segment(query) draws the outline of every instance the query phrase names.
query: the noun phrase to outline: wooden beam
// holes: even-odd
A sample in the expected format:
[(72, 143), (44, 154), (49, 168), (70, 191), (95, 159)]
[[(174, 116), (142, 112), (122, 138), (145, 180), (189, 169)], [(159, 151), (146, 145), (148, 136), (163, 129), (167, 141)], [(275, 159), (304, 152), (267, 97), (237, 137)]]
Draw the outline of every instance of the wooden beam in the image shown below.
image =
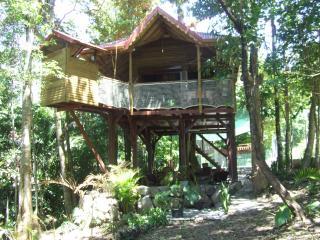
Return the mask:
[(219, 169), (222, 167), (212, 159), (197, 145), (196, 144), (195, 149), (200, 155), (201, 155), (208, 161), (218, 169)]
[(80, 132), (88, 145), (90, 149), (94, 155), (95, 158), (98, 163), (100, 170), (104, 173), (108, 172), (107, 171), (104, 163), (101, 157), (101, 156), (96, 149), (93, 143), (84, 129), (84, 128), (79, 119), (75, 113), (74, 111), (70, 111), (70, 113), (72, 117), (80, 131)]
[(224, 156), (227, 157), (228, 155), (222, 151), (211, 142), (207, 139), (201, 134), (198, 135), (208, 144), (217, 151)]
[(133, 83), (132, 66), (132, 51), (130, 51), (129, 54), (129, 100), (130, 114), (133, 115)]
[(224, 141), (225, 144), (227, 144), (227, 140), (220, 135), (220, 133), (217, 133), (217, 136), (223, 141)]
[(198, 82), (198, 100), (199, 108), (199, 112), (202, 113), (202, 87), (201, 70), (201, 57), (200, 46), (198, 45), (196, 46), (197, 52), (197, 66), (198, 78), (197, 76)]
[[(167, 115), (172, 116), (170, 115), (192, 114), (199, 115), (199, 110), (193, 109), (173, 109), (169, 110), (165, 109), (158, 109), (156, 110), (144, 110), (136, 111), (132, 114), (135, 116), (141, 116), (160, 115)], [(233, 109), (229, 107), (221, 107), (217, 108), (204, 108), (202, 111), (202, 113), (234, 113), (234, 109)]]

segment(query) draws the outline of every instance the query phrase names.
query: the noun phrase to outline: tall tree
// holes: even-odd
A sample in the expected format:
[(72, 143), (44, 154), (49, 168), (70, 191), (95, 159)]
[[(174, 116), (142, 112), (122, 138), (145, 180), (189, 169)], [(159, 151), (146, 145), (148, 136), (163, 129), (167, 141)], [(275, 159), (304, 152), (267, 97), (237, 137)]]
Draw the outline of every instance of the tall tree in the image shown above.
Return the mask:
[(31, 76), (32, 53), (34, 41), (34, 26), (30, 25), (25, 26), (26, 46), (27, 46), (25, 54), (23, 74), (23, 85), (22, 108), (22, 153), (20, 165), (20, 172), (19, 195), (19, 206), (18, 213), (19, 211), (17, 222), (18, 239), (25, 239), (29, 238), (30, 234), (30, 229), (32, 229), (33, 219), (32, 194), (31, 193), (32, 159), (31, 152), (31, 136), (32, 114), (31, 86)]
[(98, 43), (112, 41), (125, 37), (127, 37), (146, 15), (150, 10), (152, 6), (153, 0), (142, 0), (138, 1), (124, 0), (92, 0), (88, 1), (84, 1), (82, 4), (85, 13), (90, 17), (91, 23), (89, 31), (92, 36), (94, 41)]
[[(58, 154), (60, 161), (61, 176), (64, 180), (68, 180), (70, 176), (69, 175), (68, 170), (70, 170), (68, 162), (68, 157), (65, 146), (64, 141), (65, 143), (63, 134), (62, 125), (61, 113), (60, 113), (56, 110), (55, 109), (55, 113), (56, 133), (58, 150)], [(67, 216), (71, 216), (74, 205), (74, 201), (73, 203), (74, 198), (72, 190), (65, 186), (63, 186), (64, 205)]]
[[(198, 2), (198, 6), (202, 6), (201, 10), (204, 10), (210, 16), (216, 15), (222, 12), (226, 14), (228, 18), (231, 22), (236, 32), (240, 35), (241, 49), (241, 60), (242, 79), (244, 86), (246, 101), (246, 106), (249, 113), (250, 123), (250, 130), (251, 134), (253, 151), (255, 156), (255, 163), (262, 172), (270, 184), (282, 199), (296, 215), (302, 220), (307, 220), (300, 205), (293, 199), (288, 191), (273, 174), (265, 161), (265, 157), (262, 130), (262, 123), (260, 111), (261, 107), (260, 91), (259, 89), (262, 80), (260, 75), (258, 74), (257, 41), (257, 25), (262, 13), (263, 8), (267, 5), (265, 1), (241, 1), (240, 3), (227, 0), (209, 0)], [(250, 57), (249, 59), (248, 52), (250, 47)], [(252, 44), (248, 45), (250, 41)]]
[(280, 84), (276, 84), (277, 70), (277, 62), (276, 35), (275, 14), (272, 7), (271, 14), (271, 18), (272, 40), (272, 68), (274, 84), (274, 97), (275, 119), (276, 136), (277, 146), (277, 163), (278, 170), (282, 171), (284, 166), (283, 157), (283, 150), (282, 143), (280, 117), (280, 94), (278, 89)]

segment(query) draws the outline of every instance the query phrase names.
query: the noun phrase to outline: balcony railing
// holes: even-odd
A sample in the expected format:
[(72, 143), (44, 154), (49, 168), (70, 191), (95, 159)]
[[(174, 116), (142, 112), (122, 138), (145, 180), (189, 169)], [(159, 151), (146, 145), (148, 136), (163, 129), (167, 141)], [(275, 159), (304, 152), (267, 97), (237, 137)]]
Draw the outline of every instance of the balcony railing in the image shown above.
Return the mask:
[[(196, 106), (198, 106), (197, 88), (198, 84), (197, 80), (185, 80), (185, 81), (141, 83), (134, 84), (133, 91), (133, 107), (136, 109), (159, 109), (182, 108), (186, 108)], [(202, 80), (202, 105), (207, 106), (212, 106), (216, 107), (223, 106), (233, 106), (233, 87), (231, 78), (225, 78), (223, 79), (206, 79)], [(129, 84), (117, 80), (106, 78), (102, 78), (99, 83), (99, 101), (104, 104), (110, 106), (129, 109)]]

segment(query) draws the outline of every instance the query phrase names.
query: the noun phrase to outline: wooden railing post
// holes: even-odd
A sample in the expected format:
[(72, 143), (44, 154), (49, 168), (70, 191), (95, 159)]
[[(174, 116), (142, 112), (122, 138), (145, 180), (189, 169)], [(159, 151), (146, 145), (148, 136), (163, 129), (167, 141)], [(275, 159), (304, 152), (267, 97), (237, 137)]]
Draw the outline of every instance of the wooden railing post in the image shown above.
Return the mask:
[(198, 79), (197, 77), (198, 81), (198, 98), (199, 112), (202, 113), (202, 87), (201, 70), (201, 55), (200, 46), (198, 45), (196, 45), (197, 53), (197, 65)]
[(129, 54), (129, 101), (130, 113), (132, 116), (133, 112), (133, 84), (132, 67), (132, 51), (130, 51)]

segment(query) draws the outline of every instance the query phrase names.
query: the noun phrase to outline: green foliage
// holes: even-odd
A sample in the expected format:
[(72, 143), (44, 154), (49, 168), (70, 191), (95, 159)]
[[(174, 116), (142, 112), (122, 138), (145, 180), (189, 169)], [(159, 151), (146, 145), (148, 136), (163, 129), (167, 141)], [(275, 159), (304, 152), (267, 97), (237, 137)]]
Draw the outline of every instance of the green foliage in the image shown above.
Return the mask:
[(155, 205), (164, 210), (166, 210), (170, 208), (170, 191), (161, 191), (163, 192), (158, 192), (155, 196), (154, 201)]
[(134, 210), (139, 197), (139, 195), (136, 190), (138, 181), (140, 178), (138, 170), (130, 169), (121, 164), (117, 166), (111, 166), (110, 173), (108, 177), (108, 181), (110, 182), (114, 192), (115, 198), (119, 201), (119, 205), (120, 209), (123, 213), (127, 213)]
[(138, 230), (140, 232), (145, 232), (159, 226), (163, 226), (168, 224), (167, 216), (166, 211), (165, 211), (160, 208), (153, 208), (144, 214), (129, 214), (126, 221), (129, 228), (130, 229)]
[(229, 186), (227, 184), (223, 183), (221, 183), (219, 188), (220, 196), (220, 201), (224, 210), (225, 213), (227, 214), (229, 210), (229, 207), (231, 202), (229, 190)]
[(164, 136), (158, 141), (155, 153), (155, 160), (154, 167), (156, 171), (160, 171), (165, 167), (171, 162), (174, 169), (178, 164), (179, 159), (178, 142), (178, 137), (176, 136)]
[(148, 0), (133, 1), (127, 0), (106, 0), (108, 1), (100, 0), (92, 0), (90, 1), (85, 1), (82, 4), (84, 11), (90, 17), (91, 23), (91, 34), (95, 41), (101, 43), (101, 42), (113, 41), (128, 36), (132, 31), (140, 22), (149, 10), (150, 10), (152, 1)]
[(299, 183), (300, 182), (308, 180), (315, 181), (320, 181), (320, 170), (315, 168), (305, 168), (307, 169), (302, 169), (298, 171), (295, 175), (295, 181)]
[(316, 201), (313, 201), (306, 206), (306, 211), (309, 215), (314, 216), (319, 215), (320, 213), (320, 201), (318, 200), (314, 200)]
[(184, 197), (185, 200), (191, 205), (193, 205), (201, 199), (201, 197), (199, 189), (197, 186), (188, 184), (188, 185), (183, 187)]
[(290, 209), (287, 205), (281, 205), (278, 209), (275, 216), (275, 223), (276, 227), (280, 227), (286, 224), (292, 220), (293, 219), (293, 215), (291, 210)]

